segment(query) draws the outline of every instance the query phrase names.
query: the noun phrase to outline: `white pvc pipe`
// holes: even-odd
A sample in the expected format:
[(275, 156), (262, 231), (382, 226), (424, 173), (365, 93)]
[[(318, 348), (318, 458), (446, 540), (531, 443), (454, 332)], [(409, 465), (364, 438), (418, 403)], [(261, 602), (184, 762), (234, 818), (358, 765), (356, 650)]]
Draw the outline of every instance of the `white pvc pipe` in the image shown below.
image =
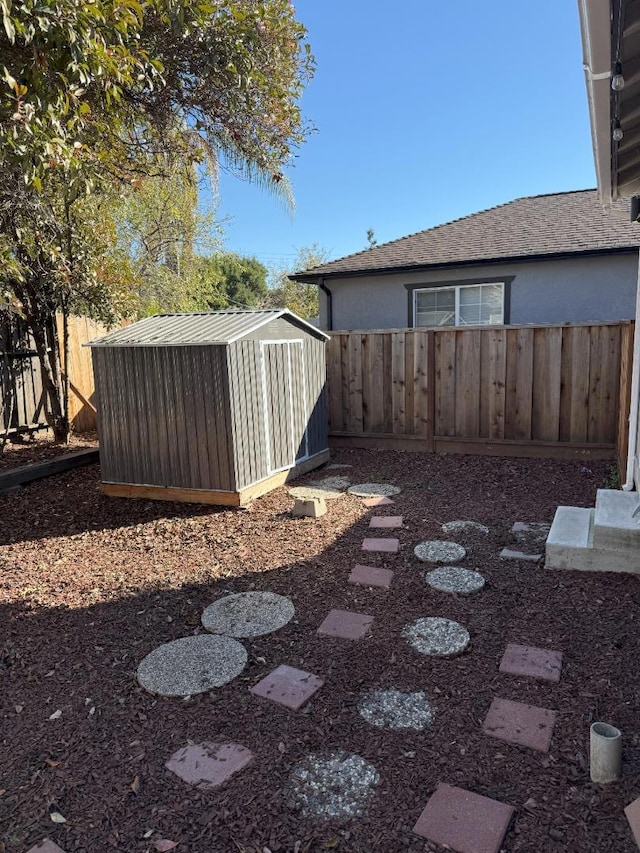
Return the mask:
[(621, 773), (622, 737), (620, 730), (608, 724), (600, 722), (596, 722), (591, 725), (590, 732), (590, 776), (592, 782), (602, 784), (610, 782), (619, 778)]
[(634, 465), (637, 451), (640, 393), (640, 251), (639, 258), (636, 294), (636, 306), (633, 353), (632, 376), (630, 398), (629, 431), (625, 482), (622, 486), (622, 490), (631, 491), (634, 487)]

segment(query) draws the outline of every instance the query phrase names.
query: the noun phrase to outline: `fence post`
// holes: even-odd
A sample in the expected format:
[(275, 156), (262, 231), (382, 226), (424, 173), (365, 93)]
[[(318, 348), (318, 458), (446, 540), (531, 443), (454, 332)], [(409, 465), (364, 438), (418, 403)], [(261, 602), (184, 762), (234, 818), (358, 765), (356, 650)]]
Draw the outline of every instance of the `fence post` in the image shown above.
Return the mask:
[(626, 482), (626, 470), (629, 436), (629, 420), (631, 404), (631, 381), (632, 373), (635, 325), (632, 321), (621, 325), (619, 404), (618, 412), (617, 445), (617, 458), (621, 482)]
[(435, 408), (436, 386), (435, 347), (435, 330), (427, 330), (426, 358), (427, 384), (427, 403), (426, 426), (426, 451), (431, 453), (435, 452)]

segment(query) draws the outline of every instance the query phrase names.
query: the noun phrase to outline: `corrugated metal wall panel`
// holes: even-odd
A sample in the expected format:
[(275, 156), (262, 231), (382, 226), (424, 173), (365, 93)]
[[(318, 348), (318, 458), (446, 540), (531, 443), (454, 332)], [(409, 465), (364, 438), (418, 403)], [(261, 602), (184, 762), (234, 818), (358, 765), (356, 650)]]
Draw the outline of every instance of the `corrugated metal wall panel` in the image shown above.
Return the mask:
[(224, 347), (94, 348), (96, 386), (100, 389), (100, 432), (102, 479), (111, 482), (231, 491), (235, 490), (231, 437), (228, 384), (226, 374), (226, 352)]
[(308, 337), (305, 342), (305, 368), (307, 380), (307, 392), (309, 419), (308, 433), (309, 455), (312, 456), (328, 448), (328, 424), (326, 394), (326, 367), (325, 346), (324, 342)]
[(231, 345), (228, 350), (228, 355), (232, 425), (237, 483), (237, 489), (241, 489), (260, 481), (268, 476), (266, 443), (265, 438), (265, 415), (263, 397), (263, 385), (259, 342), (244, 340)]

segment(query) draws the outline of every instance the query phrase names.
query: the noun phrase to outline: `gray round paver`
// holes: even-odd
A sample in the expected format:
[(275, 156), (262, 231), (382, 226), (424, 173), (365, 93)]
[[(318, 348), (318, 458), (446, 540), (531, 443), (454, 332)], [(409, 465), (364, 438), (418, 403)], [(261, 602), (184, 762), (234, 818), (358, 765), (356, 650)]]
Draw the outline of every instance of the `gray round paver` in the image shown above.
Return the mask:
[(456, 543), (447, 541), (435, 540), (422, 542), (414, 548), (414, 553), (417, 558), (424, 562), (432, 562), (453, 563), (463, 559), (466, 555), (466, 551), (464, 547)]
[(361, 702), (359, 706), (360, 715), (369, 723), (380, 728), (387, 728), (392, 730), (411, 729), (420, 731), (429, 727), (434, 720), (434, 713), (427, 700), (425, 692), (403, 692), (394, 688), (371, 691)]
[(447, 566), (442, 566), (426, 574), (425, 578), (428, 584), (433, 588), (439, 591), (452, 593), (469, 594), (476, 592), (483, 588), (485, 584), (485, 579), (479, 572), (461, 567)]
[(490, 532), (488, 527), (478, 522), (467, 520), (454, 520), (443, 524), (442, 527), (443, 532), (448, 535), (467, 532), (488, 534)]
[(304, 500), (309, 500), (320, 496), (326, 500), (331, 500), (344, 497), (345, 493), (344, 491), (309, 485), (290, 488), (288, 492), (292, 497)]
[(202, 614), (201, 621), (204, 628), (211, 633), (230, 637), (241, 638), (257, 637), (277, 630), (289, 622), (295, 614), (295, 607), (289, 598), (269, 591), (254, 591), (224, 596), (207, 607)]
[(398, 494), (402, 491), (400, 488), (391, 484), (379, 483), (365, 483), (354, 485), (348, 488), (347, 492), (352, 495), (365, 498), (378, 497), (390, 497)]
[(247, 651), (237, 640), (221, 636), (199, 635), (179, 639), (160, 646), (145, 657), (138, 666), (137, 679), (142, 687), (152, 693), (167, 696), (188, 696), (204, 692), (223, 685), (234, 679), (245, 667), (247, 660)]
[(330, 819), (344, 820), (361, 815), (373, 792), (372, 788), (380, 783), (380, 777), (374, 766), (357, 755), (340, 751), (326, 755), (312, 754), (308, 756), (293, 770), (290, 783), (290, 794), (304, 815)]
[(351, 482), (349, 478), (343, 476), (339, 476), (329, 476), (319, 480), (309, 481), (307, 485), (314, 487), (319, 487), (323, 489), (339, 491), (343, 491), (347, 489)]
[(405, 627), (402, 635), (416, 651), (424, 655), (445, 657), (454, 656), (462, 653), (468, 646), (470, 642), (470, 636), (467, 630), (457, 622), (442, 617), (424, 617)]

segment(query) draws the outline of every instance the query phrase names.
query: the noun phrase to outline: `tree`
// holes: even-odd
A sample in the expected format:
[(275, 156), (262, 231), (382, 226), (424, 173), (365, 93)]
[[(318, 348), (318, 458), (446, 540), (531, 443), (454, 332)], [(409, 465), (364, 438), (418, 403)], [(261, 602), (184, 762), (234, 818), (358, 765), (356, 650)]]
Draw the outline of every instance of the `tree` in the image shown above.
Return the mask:
[(56, 440), (64, 440), (68, 432), (65, 401), (69, 391), (62, 376), (54, 319), (56, 312), (88, 311), (92, 316), (113, 317), (122, 309), (123, 282), (136, 274), (118, 243), (109, 206), (146, 177), (168, 178), (176, 164), (216, 163), (221, 157), (226, 167), (286, 195), (285, 169), (309, 130), (303, 123), (298, 100), (314, 68), (304, 31), (287, 0), (23, 0), (18, 4), (0, 0), (3, 27), (0, 31), (1, 76), (0, 81), (0, 253), (2, 285), (19, 298), (38, 350)]
[(311, 246), (300, 248), (290, 269), (272, 270), (271, 276), (274, 283), (268, 293), (267, 304), (272, 307), (286, 308), (304, 319), (317, 317), (319, 313), (319, 304), (318, 289), (316, 285), (293, 281), (288, 276), (294, 272), (309, 269), (328, 261), (328, 252), (315, 244)]
[(198, 257), (198, 274), (200, 281), (198, 290), (203, 309), (216, 310), (226, 308), (257, 308), (263, 304), (267, 293), (267, 268), (255, 258), (242, 256), (231, 252), (221, 252), (210, 257)]
[(373, 228), (368, 228), (366, 234), (367, 244), (367, 248), (374, 248), (377, 244), (377, 240), (375, 237), (375, 233)]

